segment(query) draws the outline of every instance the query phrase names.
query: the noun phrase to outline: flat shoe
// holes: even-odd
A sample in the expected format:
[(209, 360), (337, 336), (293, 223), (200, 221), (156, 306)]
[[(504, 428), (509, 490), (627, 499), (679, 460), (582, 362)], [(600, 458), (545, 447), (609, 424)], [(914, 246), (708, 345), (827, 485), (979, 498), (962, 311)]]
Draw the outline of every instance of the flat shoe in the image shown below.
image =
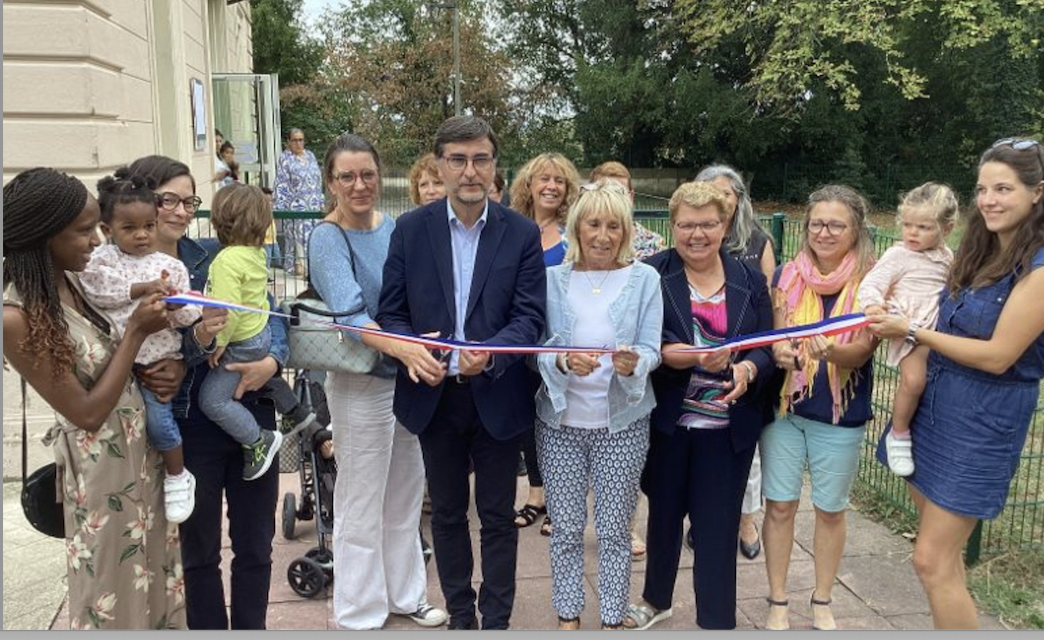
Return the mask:
[(549, 537), (552, 535), (552, 522), (549, 516), (545, 516), (540, 528), (540, 533), (542, 536)]

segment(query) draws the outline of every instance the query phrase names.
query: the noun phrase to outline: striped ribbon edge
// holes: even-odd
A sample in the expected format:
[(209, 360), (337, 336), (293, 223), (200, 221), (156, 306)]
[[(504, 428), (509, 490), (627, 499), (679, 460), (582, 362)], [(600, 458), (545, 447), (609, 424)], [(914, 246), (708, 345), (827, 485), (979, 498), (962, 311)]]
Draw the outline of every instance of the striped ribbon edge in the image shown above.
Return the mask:
[[(355, 333), (398, 340), (445, 351), (477, 351), (493, 353), (514, 354), (563, 353), (567, 352), (608, 354), (617, 350), (604, 347), (513, 345), (502, 345), (483, 343), (471, 343), (448, 339), (426, 337), (364, 327), (359, 327), (309, 318), (299, 318), (302, 322)], [(868, 325), (870, 321), (861, 313), (853, 313), (810, 324), (749, 334), (735, 337), (715, 346), (675, 348), (671, 353), (697, 353), (712, 352), (727, 346), (732, 352), (765, 346), (784, 340), (808, 338), (817, 335), (830, 336), (857, 330)], [(259, 309), (212, 298), (196, 292), (184, 292), (164, 298), (168, 304), (191, 304), (251, 313), (259, 313), (293, 320), (292, 315), (266, 309)]]

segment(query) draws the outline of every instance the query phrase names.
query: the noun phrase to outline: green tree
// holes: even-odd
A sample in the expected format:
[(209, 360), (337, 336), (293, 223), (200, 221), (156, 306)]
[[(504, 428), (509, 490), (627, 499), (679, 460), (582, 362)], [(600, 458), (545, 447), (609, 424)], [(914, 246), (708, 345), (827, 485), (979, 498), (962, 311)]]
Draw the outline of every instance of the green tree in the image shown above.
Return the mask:
[(886, 72), (881, 80), (894, 85), (906, 100), (927, 97), (928, 76), (906, 57), (906, 43), (926, 34), (922, 26), (931, 25), (942, 35), (942, 52), (969, 50), (1001, 37), (1006, 40), (1014, 58), (1032, 57), (1039, 50), (1044, 29), (1044, 0), (832, 0), (826, 3), (817, 0), (761, 1), (738, 5), (730, 0), (677, 0), (672, 7), (692, 47), (698, 54), (712, 51), (726, 40), (739, 39), (752, 74), (745, 81), (760, 102), (786, 114), (796, 115), (810, 91), (821, 86), (838, 95), (846, 109), (858, 110), (865, 85), (860, 78), (855, 58), (867, 47), (882, 57)]
[(302, 0), (251, 0), (251, 16), (253, 47), (253, 64), (255, 73), (277, 73), (282, 87), (306, 83), (315, 77), (323, 61), (324, 51), (321, 44), (307, 34), (301, 21)]
[[(328, 68), (325, 72), (325, 80), (346, 96), (353, 106), (355, 129), (373, 140), (391, 163), (408, 164), (418, 155), (429, 150), (433, 134), (444, 119), (454, 114), (452, 99), (453, 48), (451, 11), (410, 0), (355, 0), (345, 3), (344, 7), (326, 27)], [(510, 137), (519, 129), (514, 116), (510, 90), (512, 67), (506, 54), (496, 49), (495, 34), (483, 16), (484, 3), (467, 0), (459, 0), (462, 113), (474, 113), (488, 119), (500, 135)]]

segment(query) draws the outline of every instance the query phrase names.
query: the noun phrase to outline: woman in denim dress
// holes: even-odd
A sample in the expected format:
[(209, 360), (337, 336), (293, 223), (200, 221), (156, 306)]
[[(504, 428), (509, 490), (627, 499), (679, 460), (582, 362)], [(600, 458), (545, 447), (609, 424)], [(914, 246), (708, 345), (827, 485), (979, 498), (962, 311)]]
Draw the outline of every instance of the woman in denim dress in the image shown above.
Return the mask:
[[(948, 290), (943, 292), (937, 328), (930, 331), (897, 316), (872, 316), (871, 331), (883, 338), (901, 338), (930, 347), (927, 385), (913, 423), (915, 472), (906, 479), (921, 517), (913, 562), (930, 602), (935, 628), (978, 628), (977, 609), (967, 589), (962, 552), (978, 520), (995, 518), (1003, 509), (1039, 397), (1039, 385), (1044, 373), (1044, 151), (1038, 141), (1008, 138), (997, 142), (981, 156), (976, 191), (978, 215), (972, 216), (952, 269)], [(877, 451), (878, 460), (885, 462), (883, 435)]]

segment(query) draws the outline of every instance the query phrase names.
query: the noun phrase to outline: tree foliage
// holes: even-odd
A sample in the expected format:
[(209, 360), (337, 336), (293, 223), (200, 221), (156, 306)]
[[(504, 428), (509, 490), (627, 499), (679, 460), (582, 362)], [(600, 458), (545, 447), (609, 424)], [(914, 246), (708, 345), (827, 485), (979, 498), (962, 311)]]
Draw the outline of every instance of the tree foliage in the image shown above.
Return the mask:
[(255, 73), (278, 73), (281, 86), (291, 86), (306, 83), (316, 75), (322, 62), (324, 53), (321, 44), (308, 36), (300, 20), (302, 0), (251, 0), (251, 16), (253, 43), (253, 64)]
[[(430, 148), (432, 137), (440, 123), (455, 112), (452, 98), (454, 59), (451, 10), (409, 0), (355, 0), (346, 4), (326, 26), (328, 66), (325, 72), (326, 82), (348, 97), (354, 106), (355, 128), (376, 143), (391, 162), (407, 164)], [(511, 67), (508, 56), (494, 47), (494, 36), (481, 11), (484, 3), (458, 0), (459, 19), (462, 113), (482, 114), (500, 133), (515, 129), (510, 86)]]
[[(710, 161), (734, 164), (751, 180), (754, 196), (800, 198), (825, 181), (844, 181), (863, 188), (877, 201), (893, 205), (897, 192), (933, 178), (966, 188), (977, 153), (999, 136), (1044, 134), (1044, 0), (757, 0), (740, 4), (721, 0), (460, 0), (463, 111), (487, 117), (501, 136), (501, 166), (515, 166), (543, 151), (559, 151), (586, 167), (614, 158), (634, 167), (681, 167), (693, 172)], [(390, 163), (404, 165), (429, 147), (432, 132), (452, 112), (452, 12), (412, 0), (353, 0), (326, 16), (324, 62), (310, 83), (285, 95), (284, 105), (308, 104), (311, 129), (352, 128), (374, 140)]]
[(967, 51), (1003, 38), (1016, 59), (1034, 55), (1044, 34), (1044, 0), (812, 0), (756, 1), (741, 5), (729, 0), (677, 0), (673, 9), (689, 42), (697, 54), (710, 52), (732, 38), (742, 43), (751, 74), (745, 81), (760, 102), (790, 115), (800, 108), (808, 92), (822, 86), (838, 95), (846, 109), (859, 109), (864, 83), (860, 82), (857, 57), (868, 48), (883, 59), (885, 71), (882, 80), (894, 85), (905, 99), (925, 98), (928, 75), (905, 55), (910, 42), (924, 36), (929, 25), (943, 34), (940, 53)]

